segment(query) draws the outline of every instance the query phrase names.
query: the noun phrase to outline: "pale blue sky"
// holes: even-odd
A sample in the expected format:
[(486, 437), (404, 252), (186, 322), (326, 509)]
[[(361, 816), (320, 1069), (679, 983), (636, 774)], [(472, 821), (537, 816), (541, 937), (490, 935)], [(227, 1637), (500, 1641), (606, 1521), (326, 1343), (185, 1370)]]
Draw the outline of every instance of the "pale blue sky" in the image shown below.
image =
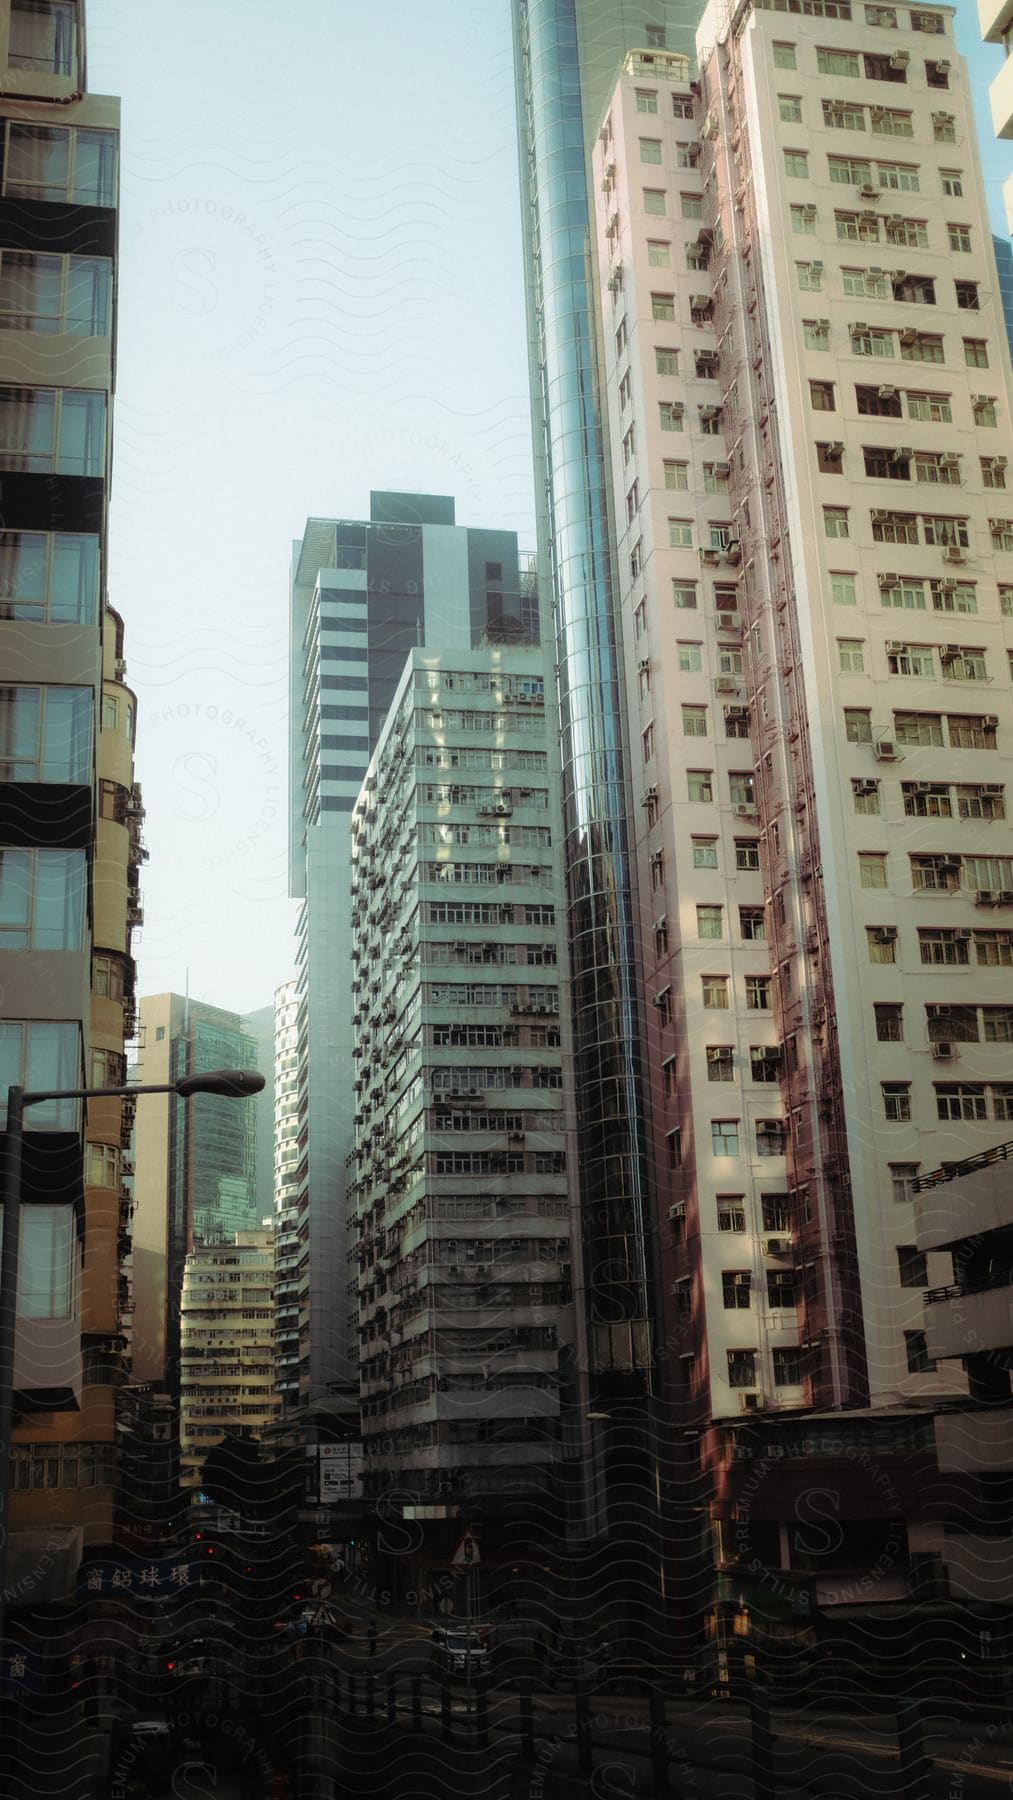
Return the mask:
[[(194, 996), (244, 1011), (263, 1005), (291, 971), (293, 907), (285, 895), (287, 589), (290, 545), (310, 513), (365, 516), (370, 486), (453, 493), (460, 522), (517, 529), (526, 550), (534, 540), (508, 0), (395, 0), (381, 10), (338, 0), (173, 1), (171, 8), (123, 0), (88, 0), (90, 89), (123, 97), (122, 244), (110, 596), (125, 618), (128, 677), (138, 694), (138, 769), (148, 809), (144, 928), (137, 945), (141, 993), (189, 985)], [(993, 143), (985, 90), (1000, 53), (981, 47), (971, 0), (961, 0), (957, 41), (975, 68), (982, 149), (997, 231), (1004, 229), (998, 186), (1013, 165), (1013, 147)]]

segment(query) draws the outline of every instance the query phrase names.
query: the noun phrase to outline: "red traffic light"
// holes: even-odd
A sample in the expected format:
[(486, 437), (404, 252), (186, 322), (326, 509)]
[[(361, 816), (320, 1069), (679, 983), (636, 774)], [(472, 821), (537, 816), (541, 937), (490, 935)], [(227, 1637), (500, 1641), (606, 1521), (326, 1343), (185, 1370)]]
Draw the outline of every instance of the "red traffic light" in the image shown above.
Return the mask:
[(197, 1530), (193, 1535), (193, 1541), (198, 1542), (202, 1541), (203, 1533)]
[(174, 1660), (167, 1660), (165, 1664), (166, 1672), (172, 1673), (175, 1669), (176, 1665)]

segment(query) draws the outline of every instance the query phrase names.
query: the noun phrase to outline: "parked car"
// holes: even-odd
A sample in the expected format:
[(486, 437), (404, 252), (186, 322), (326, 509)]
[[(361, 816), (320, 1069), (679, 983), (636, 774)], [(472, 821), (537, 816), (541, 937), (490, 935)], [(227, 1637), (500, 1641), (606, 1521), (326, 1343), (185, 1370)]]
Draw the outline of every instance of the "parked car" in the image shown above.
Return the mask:
[(430, 1643), (429, 1673), (442, 1679), (465, 1679), (480, 1680), (486, 1678), (490, 1671), (490, 1647), (489, 1634), (478, 1629), (454, 1626), (442, 1627), (432, 1629)]

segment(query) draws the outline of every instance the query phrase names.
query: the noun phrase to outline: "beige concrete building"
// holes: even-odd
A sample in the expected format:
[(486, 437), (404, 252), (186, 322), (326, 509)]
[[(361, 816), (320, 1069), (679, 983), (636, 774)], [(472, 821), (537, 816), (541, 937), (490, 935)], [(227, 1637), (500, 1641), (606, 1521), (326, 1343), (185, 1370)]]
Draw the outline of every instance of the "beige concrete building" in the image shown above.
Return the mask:
[[(699, 70), (659, 47), (629, 55), (605, 113), (593, 159), (603, 376), (619, 566), (646, 987), (653, 1014), (647, 1059), (666, 1297), (666, 1357), (675, 1413), (696, 1430), (718, 1515), (734, 1523), (743, 1461), (784, 1416), (831, 1408), (890, 1465), (933, 1443), (929, 1407), (966, 1389), (961, 1367), (926, 1356), (922, 1292), (950, 1279), (946, 1252), (917, 1250), (910, 1185), (927, 1163), (971, 1153), (1013, 1106), (1005, 1048), (1013, 1026), (1013, 869), (1006, 826), (1013, 731), (1013, 506), (1008, 488), (1009, 362), (965, 73), (952, 43), (952, 11), (820, 2), (804, 16), (747, 5), (711, 9), (698, 32)], [(911, 1495), (904, 1563), (938, 1546), (939, 1530)], [(855, 1569), (872, 1559), (874, 1530), (846, 1527)], [(767, 1484), (771, 1527), (796, 1504), (788, 1469), (779, 1500)], [(909, 1591), (900, 1572), (876, 1584), (880, 1602)], [(786, 1539), (774, 1562), (791, 1580)], [(745, 1437), (728, 1428), (763, 1414)]]
[[(986, 42), (1002, 45), (1005, 61), (990, 86), (989, 95), (995, 133), (1001, 139), (1013, 139), (1013, 5), (1010, 0), (978, 0), (978, 17), (982, 37)], [(1013, 174), (1004, 185), (1004, 195), (1009, 228), (1013, 233)]]
[(199, 1487), (201, 1466), (209, 1450), (228, 1436), (257, 1440), (278, 1415), (279, 1402), (275, 1386), (274, 1263), (273, 1232), (269, 1229), (237, 1233), (233, 1243), (199, 1247), (187, 1256), (183, 1283), (181, 1320), (180, 1427), (180, 1486)]

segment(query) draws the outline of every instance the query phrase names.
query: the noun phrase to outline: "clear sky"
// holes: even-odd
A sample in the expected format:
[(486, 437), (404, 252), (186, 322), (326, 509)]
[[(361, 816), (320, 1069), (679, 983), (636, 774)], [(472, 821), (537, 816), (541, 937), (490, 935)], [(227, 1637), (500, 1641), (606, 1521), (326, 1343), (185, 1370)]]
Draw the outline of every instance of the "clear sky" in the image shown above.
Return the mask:
[[(128, 678), (138, 693), (137, 765), (146, 803), (145, 924), (137, 942), (141, 993), (175, 989), (243, 1012), (265, 1004), (292, 969), (294, 905), (286, 899), (286, 690), (288, 569), (292, 543), (310, 514), (366, 517), (370, 487), (453, 493), (459, 523), (513, 528), (530, 551), (534, 536), (508, 0), (395, 0), (381, 9), (342, 0), (172, 0), (88, 0), (89, 88), (123, 97), (121, 263), (110, 598), (125, 618)], [(997, 232), (1005, 230), (998, 188), (1013, 164), (1013, 146), (994, 145), (985, 91), (1001, 55), (980, 45), (972, 0), (959, 0), (958, 43), (973, 65), (983, 158)]]

